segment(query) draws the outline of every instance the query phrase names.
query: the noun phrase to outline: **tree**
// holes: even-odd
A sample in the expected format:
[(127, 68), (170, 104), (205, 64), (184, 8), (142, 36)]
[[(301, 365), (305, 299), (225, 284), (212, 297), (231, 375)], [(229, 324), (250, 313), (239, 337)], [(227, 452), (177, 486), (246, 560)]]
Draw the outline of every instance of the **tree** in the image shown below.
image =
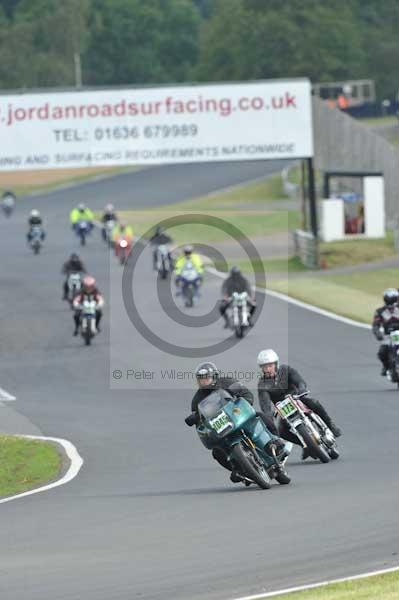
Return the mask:
[(218, 0), (212, 17), (204, 26), (204, 34), (201, 46), (201, 54), (197, 73), (200, 79), (241, 80), (279, 77), (307, 76), (316, 81), (352, 78), (364, 73), (364, 54), (359, 33), (350, 4), (345, 6), (338, 0), (332, 0), (328, 3), (321, 3), (317, 0), (309, 0), (305, 3), (299, 0), (287, 0), (283, 3), (276, 0), (270, 0), (266, 3), (259, 0)]
[(190, 66), (195, 63), (197, 55), (199, 16), (195, 8), (190, 0), (145, 0), (93, 0), (89, 18), (90, 38), (86, 58), (89, 70), (89, 82), (95, 84), (126, 84), (156, 82), (182, 81), (187, 78)]

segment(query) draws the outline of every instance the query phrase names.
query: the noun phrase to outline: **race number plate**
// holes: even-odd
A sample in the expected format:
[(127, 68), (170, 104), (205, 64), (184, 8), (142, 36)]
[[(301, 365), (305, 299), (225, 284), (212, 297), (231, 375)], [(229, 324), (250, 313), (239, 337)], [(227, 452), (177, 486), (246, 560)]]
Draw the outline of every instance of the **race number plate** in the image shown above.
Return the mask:
[(217, 417), (209, 421), (210, 425), (218, 434), (225, 430), (230, 424), (230, 420), (227, 414), (223, 411), (219, 413)]
[(294, 414), (297, 410), (294, 404), (290, 398), (287, 398), (282, 401), (277, 403), (276, 406), (282, 415), (287, 418)]

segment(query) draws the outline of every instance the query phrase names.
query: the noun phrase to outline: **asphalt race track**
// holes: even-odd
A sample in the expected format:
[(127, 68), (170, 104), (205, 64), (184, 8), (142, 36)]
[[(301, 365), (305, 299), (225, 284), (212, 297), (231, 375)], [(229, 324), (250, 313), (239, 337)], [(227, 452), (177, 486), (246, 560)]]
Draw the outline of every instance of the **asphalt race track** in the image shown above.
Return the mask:
[[(68, 224), (68, 209), (84, 199), (91, 208), (99, 208), (111, 200), (119, 208), (175, 201), (261, 175), (277, 165), (245, 164), (155, 168), (22, 201), (11, 220), (0, 219), (1, 277), (1, 340), (0, 386), (17, 396), (17, 402), (0, 407), (0, 430), (68, 438), (86, 461), (79, 475), (68, 485), (0, 506), (0, 593), (3, 600), (71, 600), (192, 599), (229, 600), (241, 596), (393, 566), (398, 564), (399, 536), (397, 509), (399, 497), (397, 427), (399, 416), (399, 392), (379, 377), (375, 344), (369, 331), (345, 325), (268, 297), (254, 329), (236, 346), (214, 359), (223, 368), (255, 372), (257, 351), (271, 345), (305, 376), (315, 396), (321, 398), (343, 430), (340, 460), (324, 465), (311, 461), (302, 464), (297, 449), (287, 464), (293, 483), (263, 491), (231, 484), (227, 473), (216, 464), (183, 420), (190, 410), (191, 382), (159, 379), (159, 369), (194, 369), (199, 360), (168, 355), (145, 342), (130, 323), (123, 308), (120, 291), (122, 268), (111, 258), (96, 230), (81, 255), (97, 280), (108, 302), (102, 332), (87, 349), (80, 338), (72, 338), (72, 313), (61, 299), (61, 265), (72, 250), (80, 251)], [(220, 322), (201, 328), (178, 326), (159, 310), (148, 250), (137, 265), (134, 287), (147, 324), (166, 339), (182, 346), (213, 344), (227, 336)], [(34, 257), (23, 241), (28, 209), (34, 206), (42, 211), (48, 227), (48, 239), (41, 255)], [(211, 309), (218, 297), (221, 280), (208, 276), (200, 303), (192, 312), (193, 318)], [(111, 370), (139, 370), (143, 367), (155, 373), (153, 381), (131, 381), (124, 377), (111, 383)], [(170, 315), (178, 311), (169, 297)]]

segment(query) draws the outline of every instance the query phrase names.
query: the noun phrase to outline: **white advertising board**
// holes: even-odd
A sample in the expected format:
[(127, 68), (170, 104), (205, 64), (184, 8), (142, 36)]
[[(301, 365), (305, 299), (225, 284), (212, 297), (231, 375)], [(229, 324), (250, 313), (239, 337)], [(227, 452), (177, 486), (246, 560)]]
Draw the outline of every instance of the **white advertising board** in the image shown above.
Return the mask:
[(42, 93), (0, 96), (0, 171), (31, 169), (70, 168), (93, 166), (164, 164), (171, 163), (304, 158), (313, 156), (313, 142), (310, 81), (304, 79), (262, 81), (245, 83), (127, 89), (89, 90), (76, 92)]

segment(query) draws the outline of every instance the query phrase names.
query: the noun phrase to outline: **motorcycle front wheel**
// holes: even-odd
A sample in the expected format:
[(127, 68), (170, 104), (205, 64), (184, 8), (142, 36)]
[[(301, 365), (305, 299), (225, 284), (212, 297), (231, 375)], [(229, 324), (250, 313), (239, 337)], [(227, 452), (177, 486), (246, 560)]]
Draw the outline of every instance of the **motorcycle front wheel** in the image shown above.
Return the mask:
[(261, 489), (268, 489), (271, 487), (270, 478), (264, 466), (260, 466), (254, 455), (252, 450), (243, 444), (243, 442), (240, 442), (234, 446), (232, 453), (232, 457), (239, 467), (241, 473), (256, 483)]
[(319, 459), (323, 463), (327, 463), (331, 460), (325, 449), (316, 442), (311, 434), (306, 427), (304, 423), (301, 423), (297, 428), (298, 433), (304, 441), (308, 449), (311, 456)]

